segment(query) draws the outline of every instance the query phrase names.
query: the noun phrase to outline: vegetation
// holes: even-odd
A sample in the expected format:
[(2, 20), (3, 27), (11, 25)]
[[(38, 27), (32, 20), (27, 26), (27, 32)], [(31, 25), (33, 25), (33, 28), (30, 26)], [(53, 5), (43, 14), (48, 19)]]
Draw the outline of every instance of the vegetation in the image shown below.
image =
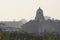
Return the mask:
[(54, 35), (53, 33), (42, 33), (41, 36), (35, 35), (30, 34), (25, 32), (25, 33), (13, 32), (8, 32), (6, 33), (0, 32), (0, 40), (60, 40), (60, 38), (58, 34)]

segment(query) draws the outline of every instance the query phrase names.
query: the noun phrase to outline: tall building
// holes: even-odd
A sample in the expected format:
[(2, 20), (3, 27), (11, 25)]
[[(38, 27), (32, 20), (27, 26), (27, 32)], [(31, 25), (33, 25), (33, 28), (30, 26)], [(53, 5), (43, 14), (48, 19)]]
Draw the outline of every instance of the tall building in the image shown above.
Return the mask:
[(35, 20), (43, 21), (44, 20), (43, 11), (39, 6), (39, 9), (37, 10)]
[(41, 23), (42, 24), (41, 22), (43, 21), (44, 22), (43, 10), (39, 7), (40, 8), (36, 11), (36, 15), (35, 20), (31, 20), (25, 24), (23, 25), (22, 26), (22, 30), (25, 32), (38, 34), (41, 34), (39, 33), (43, 31), (42, 27)]
[[(45, 20), (44, 16), (43, 15), (43, 10), (40, 8), (39, 8), (36, 13), (36, 15), (35, 20), (31, 20), (23, 25), (22, 26), (22, 30), (25, 32), (35, 34), (41, 35), (42, 33), (46, 33), (47, 32), (52, 33), (52, 31), (55, 35), (56, 34), (58, 33), (60, 36), (60, 26), (59, 28), (60, 24), (60, 20), (56, 21), (50, 20)], [(49, 17), (48, 16), (48, 18), (49, 18)]]

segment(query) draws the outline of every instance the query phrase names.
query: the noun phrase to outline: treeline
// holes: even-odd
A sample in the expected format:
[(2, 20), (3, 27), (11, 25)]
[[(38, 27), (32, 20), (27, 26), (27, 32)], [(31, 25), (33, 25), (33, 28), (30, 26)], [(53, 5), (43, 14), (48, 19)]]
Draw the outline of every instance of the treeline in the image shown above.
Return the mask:
[(40, 35), (35, 35), (24, 32), (25, 33), (13, 32), (4, 32), (6, 33), (0, 32), (0, 40), (60, 40), (60, 38), (58, 34), (55, 34), (55, 35), (52, 33), (43, 33), (39, 36)]

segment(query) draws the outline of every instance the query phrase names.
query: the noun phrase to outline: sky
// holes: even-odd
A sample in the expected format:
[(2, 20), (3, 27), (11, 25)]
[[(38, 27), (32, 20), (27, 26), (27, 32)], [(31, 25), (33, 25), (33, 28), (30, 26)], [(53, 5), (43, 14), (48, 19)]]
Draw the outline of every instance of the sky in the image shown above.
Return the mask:
[(60, 0), (0, 0), (0, 21), (18, 21), (22, 19), (25, 19), (29, 21), (29, 20), (33, 20), (34, 19), (36, 14), (36, 10), (40, 7), (42, 9), (43, 9), (44, 16), (50, 16), (51, 18), (58, 19), (60, 20)]

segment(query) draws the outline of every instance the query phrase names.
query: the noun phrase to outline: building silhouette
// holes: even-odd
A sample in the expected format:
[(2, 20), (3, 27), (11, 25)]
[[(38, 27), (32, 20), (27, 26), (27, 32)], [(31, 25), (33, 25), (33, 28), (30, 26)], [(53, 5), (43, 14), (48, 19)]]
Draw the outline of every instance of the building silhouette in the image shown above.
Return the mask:
[(43, 10), (39, 7), (40, 8), (36, 11), (36, 15), (35, 20), (44, 21), (44, 19)]
[(36, 15), (36, 16), (34, 20), (30, 20), (29, 22), (25, 22), (24, 18), (22, 21), (10, 21), (6, 22), (8, 21), (0, 22), (0, 27), (2, 30), (3, 31), (7, 31), (11, 32), (12, 31), (25, 32), (34, 34), (38, 34), (39, 35), (44, 32), (48, 32), (53, 33), (51, 32), (60, 34), (60, 20), (53, 20), (49, 19), (49, 16), (46, 21), (45, 18), (43, 14), (43, 11), (40, 7), (38, 10), (37, 8)]
[(45, 20), (43, 13), (43, 11), (40, 7), (36, 12), (36, 16), (34, 20), (31, 20), (23, 25), (22, 24), (22, 29), (23, 31), (28, 33), (39, 34), (39, 36), (41, 32), (42, 33), (46, 31), (47, 32), (53, 33), (51, 32), (56, 33), (60, 33), (60, 28), (59, 30), (60, 26), (59, 27), (60, 23), (60, 20), (56, 20), (58, 21), (47, 19), (49, 20)]

